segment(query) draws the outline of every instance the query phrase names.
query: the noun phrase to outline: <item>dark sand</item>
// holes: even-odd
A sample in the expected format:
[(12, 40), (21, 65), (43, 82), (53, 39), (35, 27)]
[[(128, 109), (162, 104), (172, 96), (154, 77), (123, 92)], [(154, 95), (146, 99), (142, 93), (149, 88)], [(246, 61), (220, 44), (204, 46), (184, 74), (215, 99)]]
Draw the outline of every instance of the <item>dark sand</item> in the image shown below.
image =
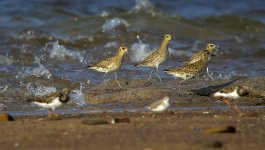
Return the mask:
[[(184, 84), (179, 97), (177, 91), (177, 80), (167, 80), (162, 83), (152, 80), (151, 83), (147, 83), (142, 80), (125, 80), (119, 79), (123, 87), (120, 91), (115, 82), (111, 80), (108, 84), (110, 90), (104, 90), (103, 85), (95, 85), (90, 89), (84, 91), (89, 104), (105, 104), (119, 102), (126, 104), (131, 108), (142, 108), (154, 100), (167, 95), (171, 98), (171, 106), (169, 111), (159, 114), (153, 114), (149, 112), (92, 113), (86, 114), (70, 114), (62, 116), (60, 120), (50, 120), (43, 116), (23, 116), (15, 118), (15, 121), (9, 122), (0, 122), (1, 129), (0, 140), (1, 150), (24, 149), (119, 149), (140, 149), (144, 150), (153, 149), (210, 149), (220, 146), (224, 149), (234, 149), (249, 150), (264, 149), (265, 145), (264, 139), (265, 135), (265, 118), (264, 101), (265, 77), (258, 77), (254, 78), (244, 78), (227, 81), (206, 81), (202, 80), (195, 83), (191, 80)], [(241, 110), (242, 114), (234, 114), (226, 110), (221, 110), (211, 109), (211, 106), (225, 105), (219, 100), (209, 96), (216, 90), (228, 86), (238, 85), (247, 84), (252, 87), (250, 95), (239, 100), (239, 106), (253, 106)], [(99, 125), (87, 125), (82, 123), (83, 120), (98, 118), (110, 119), (124, 117), (130, 119), (130, 123), (123, 123)], [(227, 133), (209, 134), (203, 133), (205, 129), (221, 125), (236, 127), (236, 133)], [(183, 110), (175, 109), (183, 107), (200, 107), (204, 110)], [(260, 105), (262, 108), (255, 107)], [(121, 106), (126, 108), (126, 105)]]
[[(103, 149), (129, 149), (133, 150), (138, 149), (160, 149), (198, 149), (213, 148), (214, 142), (221, 143), (224, 149), (232, 149), (251, 150), (263, 149), (265, 145), (264, 141), (265, 133), (265, 110), (256, 110), (248, 111), (244, 110), (245, 116), (230, 116), (227, 111), (216, 110), (194, 111), (184, 111), (166, 112), (162, 114), (158, 114), (154, 115), (149, 113), (105, 113), (82, 115), (73, 117), (67, 116), (62, 120), (47, 120), (44, 118), (20, 118), (13, 122), (0, 122), (1, 130), (0, 139), (1, 150), (8, 149), (8, 150), (17, 149)], [(131, 123), (123, 123), (100, 125), (85, 125), (80, 121), (99, 117), (108, 118), (129, 117)], [(207, 134), (203, 131), (210, 127), (220, 126), (218, 125), (227, 125), (236, 127), (236, 133), (225, 133)]]

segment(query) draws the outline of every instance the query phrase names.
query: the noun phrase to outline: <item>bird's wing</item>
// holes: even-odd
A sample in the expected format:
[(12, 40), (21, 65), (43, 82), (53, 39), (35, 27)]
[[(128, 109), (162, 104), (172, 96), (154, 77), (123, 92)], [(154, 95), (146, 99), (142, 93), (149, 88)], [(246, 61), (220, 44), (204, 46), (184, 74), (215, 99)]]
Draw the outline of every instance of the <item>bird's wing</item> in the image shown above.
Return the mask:
[(36, 102), (45, 103), (49, 103), (56, 98), (61, 96), (61, 93), (57, 92), (55, 93), (51, 93), (46, 95), (42, 97), (32, 98), (27, 99), (28, 102)]
[(189, 64), (199, 61), (201, 59), (201, 55), (203, 51), (199, 51), (195, 53), (194, 54), (187, 62), (187, 64)]
[(112, 57), (105, 59), (91, 66), (92, 67), (97, 67), (106, 68), (110, 68), (112, 63), (113, 63), (113, 62), (115, 58), (116, 57)]
[(158, 55), (158, 51), (157, 50), (152, 53), (146, 58), (145, 57), (145, 61), (144, 59), (143, 62), (138, 65), (146, 65), (150, 63), (156, 62), (159, 58)]
[(156, 107), (161, 104), (163, 100), (158, 100), (154, 102), (149, 106), (152, 108)]

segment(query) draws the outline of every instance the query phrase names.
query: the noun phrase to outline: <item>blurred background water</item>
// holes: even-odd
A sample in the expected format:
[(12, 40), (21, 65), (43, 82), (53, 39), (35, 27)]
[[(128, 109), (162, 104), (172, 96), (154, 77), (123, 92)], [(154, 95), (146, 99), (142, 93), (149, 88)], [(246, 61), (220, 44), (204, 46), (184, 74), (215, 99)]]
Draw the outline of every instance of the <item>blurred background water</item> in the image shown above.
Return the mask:
[[(126, 55), (122, 70), (118, 72), (118, 77), (132, 79), (147, 78), (150, 69), (133, 68), (134, 64), (144, 59), (153, 50), (161, 44), (164, 34), (169, 33), (176, 39), (169, 44), (170, 56), (169, 60), (161, 66), (161, 70), (170, 67), (180, 66), (185, 61), (196, 51), (203, 48), (207, 42), (211, 42), (219, 45), (218, 55), (208, 66), (215, 79), (226, 79), (236, 76), (265, 76), (265, 0), (224, 0), (220, 1), (214, 0), (125, 0), (102, 0), (98, 1), (90, 0), (78, 0), (74, 1), (64, 0), (0, 0), (0, 81), (1, 85), (0, 111), (22, 111), (33, 109), (22, 101), (24, 96), (39, 96), (78, 83), (82, 83), (81, 88), (74, 89), (80, 93), (72, 96), (77, 107), (84, 106), (84, 96), (81, 91), (91, 84), (97, 84), (102, 82), (102, 74), (97, 72), (85, 69), (85, 66), (109, 56), (114, 55), (121, 44), (125, 44), (129, 47), (129, 51)], [(171, 76), (161, 73), (162, 78), (172, 78)], [(110, 74), (109, 78), (114, 78)]]

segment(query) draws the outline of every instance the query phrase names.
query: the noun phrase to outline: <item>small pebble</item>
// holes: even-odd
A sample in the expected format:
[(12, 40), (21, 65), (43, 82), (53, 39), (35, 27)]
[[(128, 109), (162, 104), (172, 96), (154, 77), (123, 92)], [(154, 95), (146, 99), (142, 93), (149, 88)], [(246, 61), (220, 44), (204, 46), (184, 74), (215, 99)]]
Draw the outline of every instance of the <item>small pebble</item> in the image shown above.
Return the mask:
[(114, 119), (100, 118), (94, 118), (90, 119), (86, 119), (81, 121), (82, 124), (87, 125), (95, 125), (110, 124), (114, 124), (115, 122), (115, 120)]
[(213, 140), (215, 141), (206, 141), (208, 142), (204, 143), (205, 147), (219, 148), (222, 148), (223, 144), (221, 141)]
[(14, 118), (10, 115), (6, 113), (1, 113), (0, 116), (0, 121), (14, 121)]
[(129, 123), (130, 121), (130, 119), (128, 118), (116, 118), (114, 119), (115, 123)]
[(209, 134), (218, 133), (235, 133), (236, 132), (236, 128), (232, 126), (215, 126), (217, 127), (213, 127), (205, 129), (204, 132)]

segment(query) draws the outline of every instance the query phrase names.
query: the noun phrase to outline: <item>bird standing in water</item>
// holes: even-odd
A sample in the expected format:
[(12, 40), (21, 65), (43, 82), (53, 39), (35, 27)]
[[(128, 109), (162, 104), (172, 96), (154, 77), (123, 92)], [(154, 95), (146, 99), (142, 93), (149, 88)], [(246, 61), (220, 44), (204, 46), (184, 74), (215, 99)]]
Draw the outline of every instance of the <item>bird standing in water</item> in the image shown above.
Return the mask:
[[(169, 55), (168, 47), (168, 43), (172, 40), (172, 36), (170, 34), (166, 34), (162, 43), (158, 49), (157, 49), (153, 52), (144, 60), (139, 64), (135, 65), (137, 67), (143, 66), (144, 67), (149, 67), (156, 68), (156, 72), (159, 79), (162, 83), (162, 80), (159, 75), (158, 70), (160, 64), (164, 62), (165, 62)], [(154, 70), (154, 68), (150, 73), (148, 80), (148, 82), (151, 78), (152, 74)]]
[(66, 88), (61, 92), (57, 92), (48, 94), (42, 97), (33, 98), (27, 99), (28, 102), (32, 102), (33, 104), (43, 108), (47, 108), (49, 110), (48, 115), (48, 117), (51, 117), (55, 114), (51, 113), (54, 112), (56, 108), (61, 106), (69, 101), (70, 98), (69, 97), (70, 90)]
[(122, 64), (123, 57), (125, 53), (129, 49), (125, 46), (121, 46), (118, 51), (118, 53), (114, 56), (103, 60), (93, 65), (87, 67), (90, 69), (92, 69), (101, 72), (105, 72), (104, 76), (103, 77), (104, 83), (106, 88), (105, 80), (105, 76), (110, 72), (114, 72), (115, 80), (120, 88), (121, 88), (121, 86), (117, 79), (116, 70), (117, 72), (120, 68)]

